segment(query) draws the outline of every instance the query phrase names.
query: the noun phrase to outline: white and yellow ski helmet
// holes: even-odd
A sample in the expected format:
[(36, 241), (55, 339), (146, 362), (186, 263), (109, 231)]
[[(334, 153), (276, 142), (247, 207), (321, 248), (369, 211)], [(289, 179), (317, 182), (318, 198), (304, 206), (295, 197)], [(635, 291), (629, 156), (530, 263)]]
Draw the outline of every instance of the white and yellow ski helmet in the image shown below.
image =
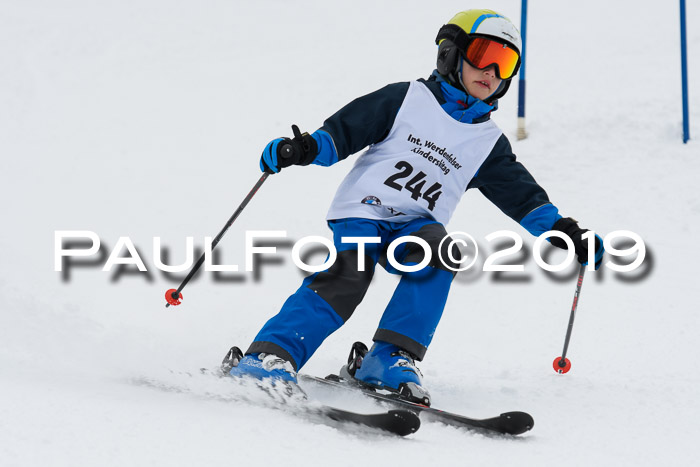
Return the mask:
[(449, 22), (441, 27), (435, 40), (438, 46), (437, 69), (452, 85), (463, 89), (460, 75), (463, 58), (478, 69), (495, 64), (499, 76), (503, 81), (497, 91), (486, 100), (492, 102), (505, 94), (513, 77), (519, 69), (522, 41), (519, 31), (509, 19), (493, 10), (473, 9), (457, 13)]

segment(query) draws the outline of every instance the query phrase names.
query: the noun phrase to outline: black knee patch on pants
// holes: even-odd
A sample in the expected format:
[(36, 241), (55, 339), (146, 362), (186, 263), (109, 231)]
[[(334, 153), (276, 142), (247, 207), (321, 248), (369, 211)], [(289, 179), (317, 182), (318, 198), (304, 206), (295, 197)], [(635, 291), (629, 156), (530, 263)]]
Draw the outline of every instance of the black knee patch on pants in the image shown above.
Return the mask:
[(357, 250), (346, 250), (338, 253), (335, 263), (327, 270), (319, 273), (307, 287), (316, 293), (329, 304), (344, 321), (348, 320), (365, 295), (374, 273), (374, 263), (371, 257), (365, 255), (365, 271), (359, 271)]
[[(409, 235), (418, 237), (426, 241), (430, 247), (431, 251), (431, 260), (428, 266), (433, 268), (440, 269), (455, 273), (456, 272), (445, 266), (447, 265), (455, 269), (459, 267), (459, 263), (450, 260), (448, 253), (448, 246), (450, 243), (450, 239), (443, 240), (447, 235), (447, 231), (443, 225), (439, 223), (435, 223), (426, 225)], [(419, 264), (425, 258), (425, 252), (423, 247), (413, 242), (406, 242), (406, 253), (404, 257), (399, 261), (403, 263), (414, 263)], [(461, 253), (457, 245), (452, 245), (452, 257), (459, 261), (462, 257)], [(439, 248), (442, 241), (442, 249)]]

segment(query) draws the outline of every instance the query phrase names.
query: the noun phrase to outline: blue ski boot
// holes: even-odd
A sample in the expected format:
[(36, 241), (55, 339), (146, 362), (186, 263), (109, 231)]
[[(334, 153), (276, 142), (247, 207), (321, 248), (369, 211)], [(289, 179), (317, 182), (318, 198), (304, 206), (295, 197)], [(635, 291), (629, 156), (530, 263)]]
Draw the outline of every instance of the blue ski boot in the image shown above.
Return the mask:
[(353, 346), (348, 364), (341, 371), (341, 376), (351, 376), (364, 385), (397, 393), (402, 399), (428, 406), (430, 405), (430, 395), (422, 386), (422, 374), (415, 364), (414, 357), (408, 352), (392, 344), (380, 341), (376, 341), (368, 353), (364, 344), (357, 342)]
[(275, 355), (262, 353), (243, 356), (241, 350), (234, 346), (227, 355), (222, 364), (223, 371), (235, 377), (251, 377), (260, 380), (270, 379), (274, 381), (297, 384), (297, 375), (291, 363)]

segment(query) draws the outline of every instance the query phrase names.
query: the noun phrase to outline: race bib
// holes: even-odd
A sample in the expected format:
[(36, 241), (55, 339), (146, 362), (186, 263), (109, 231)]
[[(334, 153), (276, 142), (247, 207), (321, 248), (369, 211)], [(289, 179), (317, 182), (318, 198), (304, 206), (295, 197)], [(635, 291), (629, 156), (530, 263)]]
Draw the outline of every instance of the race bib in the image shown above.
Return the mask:
[(490, 120), (482, 123), (470, 124), (456, 121), (445, 112), (427, 87), (419, 82), (411, 82), (408, 90), (390, 133), (383, 141), (372, 146), (361, 155), (338, 189), (327, 215), (327, 220), (354, 217), (404, 222), (420, 217), (432, 218), (443, 224), (448, 222), (468, 185), (502, 134), (501, 130)]

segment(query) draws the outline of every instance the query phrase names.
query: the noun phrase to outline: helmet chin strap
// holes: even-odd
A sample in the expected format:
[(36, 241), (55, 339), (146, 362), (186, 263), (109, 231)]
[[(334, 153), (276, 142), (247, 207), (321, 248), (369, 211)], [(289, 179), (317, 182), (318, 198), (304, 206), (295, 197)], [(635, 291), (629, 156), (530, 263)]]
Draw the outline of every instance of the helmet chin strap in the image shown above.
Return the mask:
[(459, 65), (456, 71), (457, 77), (457, 81), (459, 85), (466, 94), (469, 95), (469, 93), (463, 81), (462, 77), (463, 63), (464, 59), (460, 57), (459, 60)]
[(501, 97), (504, 93), (503, 91), (509, 81), (510, 80), (502, 80), (501, 82), (495, 91), (488, 97), (483, 101), (486, 103), (490, 105), (492, 105), (494, 101)]

